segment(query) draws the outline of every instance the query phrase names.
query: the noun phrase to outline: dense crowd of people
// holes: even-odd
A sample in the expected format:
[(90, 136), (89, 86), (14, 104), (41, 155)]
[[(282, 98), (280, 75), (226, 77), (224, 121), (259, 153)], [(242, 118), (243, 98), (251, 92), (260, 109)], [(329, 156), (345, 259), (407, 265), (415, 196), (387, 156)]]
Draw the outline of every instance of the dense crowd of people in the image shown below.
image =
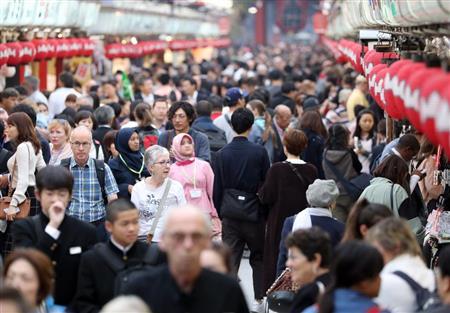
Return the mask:
[[(347, 65), (337, 64), (324, 48), (286, 45), (277, 47), (244, 48), (220, 50), (212, 60), (195, 63), (190, 56), (180, 65), (158, 63), (126, 73), (119, 71), (108, 77), (99, 77), (80, 84), (69, 70), (59, 74), (55, 91), (40, 90), (38, 77), (26, 76), (21, 86), (9, 86), (0, 92), (0, 186), (3, 197), (0, 201), (0, 249), (3, 259), (3, 281), (0, 287), (0, 311), (21, 313), (168, 312), (264, 312), (266, 308), (279, 312), (448, 312), (450, 308), (450, 248), (433, 243), (426, 225), (429, 214), (448, 205), (449, 187), (433, 181), (434, 173), (447, 163), (443, 154), (405, 121), (396, 122), (396, 139), (388, 142), (383, 111), (368, 94), (368, 81)], [(239, 266), (248, 253), (252, 276), (253, 301), (249, 304), (239, 284)], [(132, 93), (126, 82), (132, 81)], [(286, 282), (290, 288), (278, 288)]]

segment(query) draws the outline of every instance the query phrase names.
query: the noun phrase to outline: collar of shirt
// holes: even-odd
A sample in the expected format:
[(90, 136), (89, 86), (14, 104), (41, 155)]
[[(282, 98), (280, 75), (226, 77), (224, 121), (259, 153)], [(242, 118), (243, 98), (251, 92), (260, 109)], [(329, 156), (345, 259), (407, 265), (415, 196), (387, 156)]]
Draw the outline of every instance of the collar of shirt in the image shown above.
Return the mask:
[(115, 246), (125, 254), (130, 250), (133, 245), (134, 244), (129, 245), (125, 247), (121, 245), (114, 240), (113, 236), (111, 236), (110, 239), (112, 244)]
[(291, 163), (294, 164), (305, 164), (307, 163), (299, 158), (297, 159), (287, 159), (286, 161)]
[[(70, 168), (72, 168), (76, 166), (80, 167), (81, 169), (81, 166), (76, 163), (76, 162), (74, 158), (75, 157), (72, 157), (70, 163)], [(93, 159), (91, 158), (90, 157), (84, 167), (88, 167), (88, 168), (92, 166), (93, 166)]]
[(278, 133), (281, 139), (282, 139), (284, 134), (284, 130), (280, 128), (276, 121), (274, 118), (273, 122)]

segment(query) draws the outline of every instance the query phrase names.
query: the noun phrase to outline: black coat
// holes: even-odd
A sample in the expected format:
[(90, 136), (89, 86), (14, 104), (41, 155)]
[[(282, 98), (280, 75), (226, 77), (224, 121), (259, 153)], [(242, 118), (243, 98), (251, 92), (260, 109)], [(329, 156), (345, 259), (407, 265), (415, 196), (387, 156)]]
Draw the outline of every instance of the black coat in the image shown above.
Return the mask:
[(237, 281), (230, 277), (214, 272), (205, 269), (201, 271), (200, 275), (197, 279), (191, 293), (187, 294), (181, 291), (169, 271), (168, 266), (162, 266), (152, 271), (147, 273), (130, 283), (129, 287), (125, 293), (137, 295), (148, 304), (153, 313), (183, 313), (187, 312), (194, 313), (220, 313), (224, 312), (243, 313), (249, 312), (244, 295)]
[(125, 254), (110, 242), (99, 244), (82, 256), (78, 277), (78, 284), (74, 307), (75, 311), (81, 313), (86, 313), (99, 312), (103, 306), (114, 297), (114, 292), (115, 280), (118, 272), (110, 264), (100, 252), (100, 245), (106, 245), (123, 265), (123, 269), (134, 265), (141, 264), (148, 249), (148, 245), (142, 242), (138, 241), (131, 247), (129, 251)]
[(213, 198), (214, 204), (219, 214), (222, 202), (223, 194), (224, 189), (231, 188), (250, 193), (256, 194), (265, 181), (266, 175), (270, 165), (269, 158), (267, 152), (263, 146), (251, 142), (246, 138), (241, 136), (237, 136), (228, 144), (223, 148), (217, 152), (214, 167), (215, 178), (214, 176)]
[[(92, 247), (97, 241), (96, 231), (94, 226), (67, 215), (65, 217), (59, 228), (60, 234), (59, 238), (56, 240), (45, 232), (45, 228), (50, 220), (42, 212), (39, 216), (40, 223), (40, 227), (36, 228), (35, 223), (31, 217), (12, 223), (12, 235), (15, 247), (33, 247), (38, 249), (47, 255), (51, 260), (54, 266), (55, 272), (55, 284), (54, 293), (55, 303), (66, 306), (70, 304), (75, 295), (78, 275), (77, 275), (81, 257), (83, 253)], [(36, 232), (39, 228), (39, 234)]]

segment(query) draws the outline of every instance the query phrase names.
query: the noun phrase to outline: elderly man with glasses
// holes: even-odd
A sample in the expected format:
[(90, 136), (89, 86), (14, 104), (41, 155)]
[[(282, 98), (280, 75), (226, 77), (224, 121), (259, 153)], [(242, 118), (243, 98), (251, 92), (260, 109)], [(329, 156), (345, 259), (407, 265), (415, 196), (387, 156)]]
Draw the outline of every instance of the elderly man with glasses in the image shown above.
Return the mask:
[(92, 224), (97, 227), (97, 234), (100, 241), (104, 241), (107, 237), (104, 224), (105, 218), (105, 204), (117, 199), (118, 187), (110, 168), (103, 161), (94, 159), (88, 156), (93, 143), (91, 130), (84, 126), (79, 126), (73, 130), (70, 139), (70, 143), (73, 154), (73, 157), (61, 161), (61, 165), (69, 169), (74, 177), (74, 185), (71, 203), (69, 209), (69, 215)]

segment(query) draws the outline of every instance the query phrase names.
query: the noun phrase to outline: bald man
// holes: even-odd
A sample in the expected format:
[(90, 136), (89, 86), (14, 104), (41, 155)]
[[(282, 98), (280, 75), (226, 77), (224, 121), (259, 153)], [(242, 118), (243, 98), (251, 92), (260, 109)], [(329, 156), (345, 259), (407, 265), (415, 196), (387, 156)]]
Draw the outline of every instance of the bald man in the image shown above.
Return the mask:
[(168, 265), (161, 267), (142, 276), (131, 282), (126, 293), (138, 295), (148, 304), (154, 313), (181, 313), (188, 312), (192, 313), (249, 312), (243, 293), (238, 283), (233, 278), (201, 268), (200, 259), (200, 253), (210, 245), (211, 229), (208, 217), (200, 210), (191, 206), (183, 206), (170, 211), (167, 218), (159, 244), (161, 249), (167, 253)]
[(69, 209), (69, 215), (92, 224), (97, 227), (97, 234), (101, 242), (107, 239), (106, 231), (104, 226), (105, 216), (105, 203), (117, 199), (118, 187), (114, 177), (108, 165), (101, 160), (97, 160), (89, 157), (89, 153), (93, 142), (91, 130), (83, 125), (73, 129), (70, 140), (73, 156), (67, 159), (61, 160), (61, 165), (69, 169), (74, 177), (74, 184), (71, 203)]
[(272, 163), (280, 162), (286, 160), (286, 156), (284, 153), (282, 141), (284, 134), (285, 130), (287, 129), (291, 122), (292, 118), (292, 113), (290, 108), (283, 104), (279, 104), (274, 110), (274, 117), (272, 125), (276, 138), (277, 145), (273, 147), (272, 153), (268, 153)]

